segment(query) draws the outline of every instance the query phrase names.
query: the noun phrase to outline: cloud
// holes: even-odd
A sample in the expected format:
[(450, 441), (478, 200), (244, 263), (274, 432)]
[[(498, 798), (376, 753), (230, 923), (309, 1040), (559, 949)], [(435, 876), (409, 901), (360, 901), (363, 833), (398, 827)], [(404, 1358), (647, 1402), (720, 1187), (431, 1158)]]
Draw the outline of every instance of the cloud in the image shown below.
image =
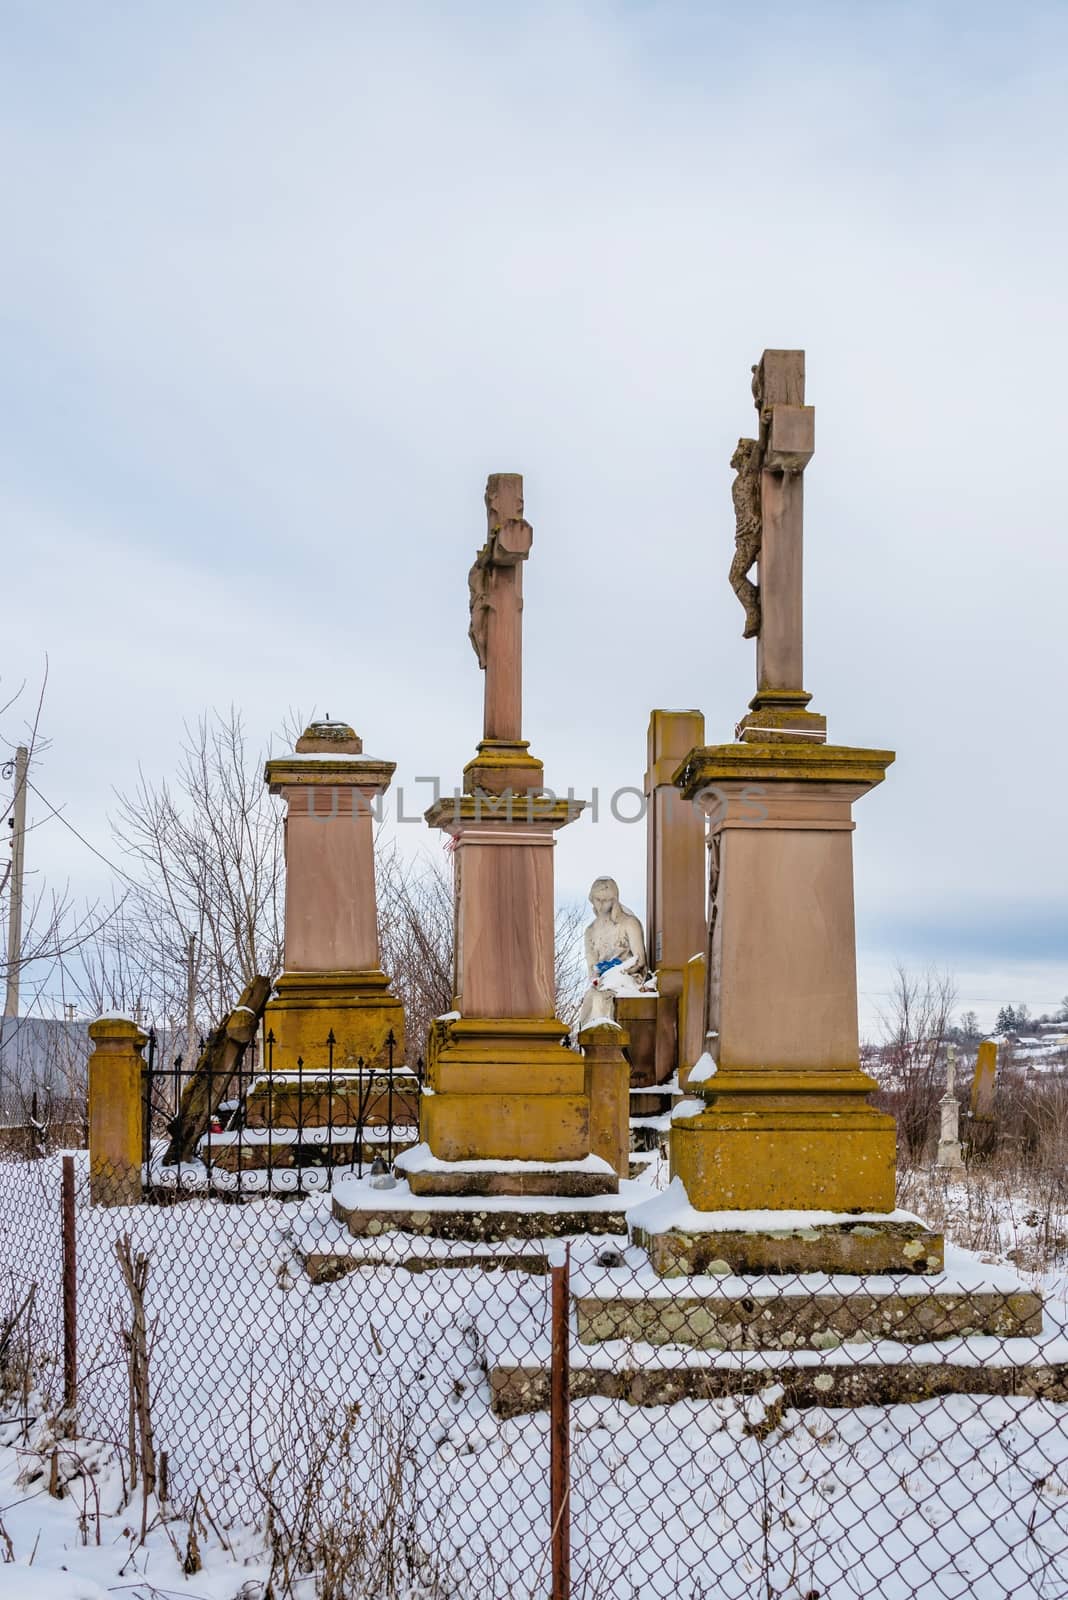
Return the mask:
[[(24, 676), (51, 654), (49, 784), (103, 840), (110, 788), (171, 767), (183, 720), (210, 704), (239, 703), (264, 738), (291, 704), (343, 714), (408, 777), (434, 771), (455, 782), (479, 734), (481, 682), (466, 639), (466, 568), (483, 532), (482, 487), (489, 470), (523, 470), (536, 541), (526, 583), (526, 731), (557, 789), (641, 783), (647, 714), (654, 705), (701, 705), (711, 739), (727, 739), (751, 692), (752, 659), (725, 576), (733, 536), (727, 459), (750, 422), (748, 367), (765, 345), (805, 345), (818, 451), (806, 478), (807, 680), (835, 740), (897, 749), (886, 784), (858, 808), (858, 897), (864, 938), (963, 960), (980, 925), (1009, 960), (1036, 949), (1027, 932), (1065, 903), (1064, 600), (1068, 571), (1059, 442), (1068, 424), (1065, 366), (1062, 112), (1068, 23), (1061, 9), (763, 7), (759, 19), (721, 6), (209, 6), (14, 8), (0, 106), (6, 208), (0, 510), (6, 530), (4, 678)], [(557, 852), (560, 892), (573, 898), (605, 870), (641, 905), (643, 830), (608, 821), (566, 829)], [(38, 833), (70, 871), (66, 839)]]

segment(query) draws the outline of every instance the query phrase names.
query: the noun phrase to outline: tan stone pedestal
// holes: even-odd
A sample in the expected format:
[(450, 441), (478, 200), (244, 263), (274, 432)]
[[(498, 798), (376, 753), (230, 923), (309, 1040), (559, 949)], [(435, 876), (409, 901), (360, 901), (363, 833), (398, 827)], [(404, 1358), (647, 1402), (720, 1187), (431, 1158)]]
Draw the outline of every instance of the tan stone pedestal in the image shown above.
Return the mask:
[(701, 800), (711, 820), (713, 895), (708, 1002), (709, 1043), (716, 1074), (699, 1084), (691, 1074), (687, 1092), (706, 1101), (702, 1112), (675, 1117), (672, 1132), (672, 1172), (683, 1179), (692, 1206), (701, 1211), (765, 1209), (889, 1212), (894, 1206), (895, 1134), (893, 1118), (871, 1108), (867, 1098), (877, 1085), (859, 1068), (852, 857), (852, 803), (881, 781), (893, 754), (823, 745), (751, 744), (712, 747), (692, 753), (678, 774), (683, 793)]
[[(591, 1152), (590, 1106), (583, 1057), (564, 1048), (568, 1028), (554, 1016), (554, 911), (552, 854), (555, 830), (578, 817), (581, 803), (512, 795), (507, 801), (483, 794), (440, 801), (426, 813), (429, 824), (443, 829), (455, 840), (456, 922), (454, 1014), (435, 1023), (428, 1043), (427, 1088), (422, 1107), (421, 1136), (437, 1161), (455, 1163), (497, 1162), (582, 1165)], [(607, 1173), (583, 1171), (516, 1174), (514, 1188), (502, 1173), (452, 1172), (410, 1170), (409, 1179), (413, 1194), (544, 1193), (578, 1195), (611, 1192), (615, 1182)]]
[(333, 1065), (338, 1071), (362, 1061), (369, 1065), (386, 1064), (388, 1035), (394, 1036), (393, 1060), (399, 1065), (404, 1061), (404, 1023), (401, 1002), (389, 992), (389, 980), (380, 967), (373, 851), (373, 804), (389, 786), (396, 764), (363, 755), (362, 742), (350, 727), (342, 723), (314, 723), (297, 742), (294, 754), (268, 761), (265, 776), (272, 793), (283, 795), (287, 804), (286, 835), (285, 970), (276, 983), (276, 996), (265, 1009), (265, 1030), (274, 1034), (273, 1065), (289, 1070), (300, 1057), (309, 1071), (326, 1068), (329, 1034), (335, 1035)]
[(625, 1055), (628, 1039), (626, 1029), (605, 1019), (588, 1025), (578, 1036), (585, 1067), (585, 1091), (590, 1107), (590, 1151), (610, 1163), (619, 1178), (628, 1178), (630, 1167), (629, 1066)]

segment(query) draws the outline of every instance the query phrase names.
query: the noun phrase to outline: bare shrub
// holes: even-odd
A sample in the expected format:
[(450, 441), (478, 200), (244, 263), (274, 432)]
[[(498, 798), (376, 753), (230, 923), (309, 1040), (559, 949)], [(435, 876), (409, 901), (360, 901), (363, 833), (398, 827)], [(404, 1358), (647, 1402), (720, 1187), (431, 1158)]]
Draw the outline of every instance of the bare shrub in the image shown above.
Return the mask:
[(451, 866), (443, 860), (424, 855), (413, 862), (403, 860), (395, 844), (379, 844), (376, 863), (379, 928), (383, 967), (403, 1005), (409, 1056), (421, 1055), (432, 1019), (452, 1009), (454, 993), (453, 888)]
[(14, 1274), (9, 1273), (6, 1288), (6, 1307), (0, 1314), (0, 1410), (5, 1420), (10, 1420), (12, 1413), (18, 1412), (24, 1432), (30, 1420), (31, 1395), (36, 1385), (42, 1364), (41, 1353), (38, 1347), (35, 1313), (37, 1285), (34, 1281), (27, 1286), (16, 1282)]
[(131, 1322), (120, 1330), (127, 1357), (128, 1383), (128, 1423), (129, 1489), (132, 1494), (140, 1481), (142, 1489), (142, 1513), (141, 1538), (143, 1543), (147, 1533), (149, 1506), (156, 1489), (157, 1465), (151, 1407), (150, 1369), (151, 1342), (144, 1301), (149, 1271), (149, 1257), (143, 1252), (134, 1253), (129, 1235), (124, 1235), (115, 1241), (116, 1254), (130, 1300)]
[[(416, 1530), (417, 1471), (409, 1421), (401, 1410), (380, 1404), (335, 1405), (314, 1392), (292, 1388), (280, 1399), (276, 1440), (278, 1452), (267, 1470), (257, 1469), (257, 1485), (266, 1507), (266, 1532), (271, 1566), (265, 1600), (285, 1600), (310, 1579), (318, 1600), (362, 1600), (369, 1594), (380, 1600), (459, 1600), (464, 1591), (449, 1581), (446, 1563), (421, 1546)], [(257, 1459), (256, 1444), (250, 1440), (250, 1454)]]
[[(1006, 1256), (1022, 1269), (1041, 1274), (1064, 1266), (1068, 1259), (1068, 1168), (1065, 1163), (1065, 1142), (1068, 1119), (1068, 1082), (1064, 1079), (1008, 1079), (999, 1085), (997, 1139), (978, 1156), (966, 1143), (967, 1167), (965, 1173), (940, 1171), (919, 1165), (901, 1164), (898, 1181), (898, 1203), (943, 1230), (953, 1244), (975, 1251)], [(967, 1120), (961, 1126), (967, 1138)]]
[(956, 989), (951, 977), (929, 971), (919, 978), (898, 965), (888, 1005), (882, 1016), (884, 1040), (874, 1067), (881, 1088), (875, 1102), (896, 1116), (900, 1154), (907, 1164), (921, 1160), (933, 1132), (935, 1109), (944, 1089), (943, 1053), (956, 1001)]

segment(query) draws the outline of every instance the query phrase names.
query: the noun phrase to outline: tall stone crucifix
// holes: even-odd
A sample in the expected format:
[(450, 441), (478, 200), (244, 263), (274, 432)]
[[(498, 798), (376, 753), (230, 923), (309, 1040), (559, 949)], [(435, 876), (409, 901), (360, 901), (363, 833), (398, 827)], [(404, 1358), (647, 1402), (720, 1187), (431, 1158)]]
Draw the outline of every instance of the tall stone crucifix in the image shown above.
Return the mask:
[[(589, 1164), (601, 1138), (626, 1121), (626, 1067), (616, 1042), (614, 1063), (590, 1062), (560, 1047), (569, 1029), (555, 1014), (553, 851), (556, 831), (578, 818), (583, 802), (544, 793), (542, 766), (521, 736), (523, 566), (532, 546), (532, 528), (523, 515), (523, 479), (517, 474), (494, 474), (486, 485), (488, 534), (469, 573), (470, 638), (485, 676), (485, 730), (475, 758), (464, 768), (464, 794), (439, 797), (425, 814), (428, 824), (451, 836), (454, 880), (454, 988), (452, 1009), (431, 1024), (420, 1124), (423, 1152), (409, 1153), (398, 1161), (415, 1194), (459, 1195), (616, 1192), (618, 1176), (604, 1160)], [(591, 1105), (593, 1067), (616, 1083), (615, 1117), (596, 1115)]]
[[(736, 548), (729, 578), (746, 612), (745, 636), (757, 639), (757, 691), (736, 733), (744, 743), (790, 740), (821, 742), (826, 738), (826, 719), (806, 710), (810, 698), (803, 684), (803, 472), (814, 452), (814, 408), (805, 404), (805, 356), (802, 350), (766, 350), (753, 371), (753, 394), (758, 416), (758, 438), (740, 439), (731, 463), (737, 474), (732, 490), (736, 519)], [(755, 585), (748, 574), (756, 563), (760, 582)]]
[[(706, 1051), (715, 1070), (689, 1079), (687, 1094), (704, 1102), (699, 1113), (673, 1116), (671, 1166), (697, 1211), (758, 1210), (889, 1213), (894, 1205), (894, 1120), (868, 1103), (876, 1084), (860, 1067), (852, 864), (853, 804), (882, 782), (893, 752), (827, 744), (825, 719), (808, 711), (802, 661), (802, 482), (814, 448), (814, 411), (804, 404), (804, 352), (766, 350), (753, 373), (759, 437), (739, 441), (735, 463), (736, 554), (730, 577), (747, 612), (746, 632), (757, 641), (757, 691), (731, 743), (694, 748), (672, 777), (675, 785), (706, 812), (710, 845), (709, 914), (706, 963)], [(813, 1246), (812, 1269), (832, 1270), (843, 1235)], [(747, 577), (755, 560), (760, 587)]]
[(528, 743), (522, 739), (522, 645), (523, 565), (530, 555), (534, 530), (524, 516), (523, 479), (518, 473), (491, 474), (486, 486), (487, 537), (469, 573), (470, 639), (485, 677), (483, 737), (477, 758), (464, 769), (468, 793), (480, 788), (497, 794), (508, 788), (521, 793), (543, 784), (543, 766), (528, 754)]

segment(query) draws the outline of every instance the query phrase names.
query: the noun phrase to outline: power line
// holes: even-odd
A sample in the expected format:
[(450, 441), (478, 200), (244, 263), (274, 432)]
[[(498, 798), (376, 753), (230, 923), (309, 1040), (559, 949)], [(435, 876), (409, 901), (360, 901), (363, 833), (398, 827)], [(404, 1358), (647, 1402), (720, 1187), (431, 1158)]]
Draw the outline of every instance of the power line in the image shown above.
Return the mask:
[(170, 914), (175, 915), (174, 908), (168, 901), (141, 882), (133, 878), (100, 851), (65, 817), (60, 809), (55, 807), (31, 781), (27, 779), (27, 785), (49, 809), (50, 815), (58, 820), (93, 854), (133, 890), (154, 900)]

